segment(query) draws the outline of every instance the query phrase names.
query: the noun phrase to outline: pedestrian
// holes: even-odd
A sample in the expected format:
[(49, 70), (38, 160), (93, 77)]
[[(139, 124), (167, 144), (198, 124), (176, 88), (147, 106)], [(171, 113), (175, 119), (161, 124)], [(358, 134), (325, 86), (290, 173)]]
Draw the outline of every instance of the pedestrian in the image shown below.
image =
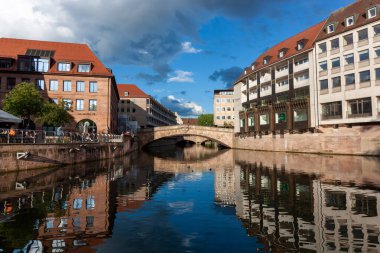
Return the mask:
[(63, 129), (62, 131), (62, 126), (59, 126), (57, 129), (58, 142), (61, 142), (61, 138), (64, 134)]

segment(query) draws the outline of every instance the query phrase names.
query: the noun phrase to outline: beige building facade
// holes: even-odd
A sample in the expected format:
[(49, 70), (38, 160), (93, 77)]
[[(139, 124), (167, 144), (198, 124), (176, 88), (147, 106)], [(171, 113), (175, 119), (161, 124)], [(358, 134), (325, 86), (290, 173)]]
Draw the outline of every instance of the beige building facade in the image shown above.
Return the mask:
[(316, 57), (317, 61), (316, 74), (317, 80), (316, 87), (318, 90), (318, 104), (317, 108), (318, 120), (318, 125), (363, 125), (363, 124), (380, 122), (380, 9), (379, 7), (380, 1), (366, 1), (362, 0), (354, 3), (331, 14), (319, 36), (316, 43)]
[(234, 126), (234, 93), (233, 89), (228, 89), (226, 90), (215, 90), (214, 93), (214, 125), (218, 127), (230, 127)]
[(118, 89), (120, 98), (118, 109), (119, 131), (126, 131), (130, 122), (137, 122), (137, 128), (147, 128), (159, 126), (177, 125), (177, 119), (176, 114), (161, 104), (152, 97), (145, 93), (134, 84), (117, 84)]

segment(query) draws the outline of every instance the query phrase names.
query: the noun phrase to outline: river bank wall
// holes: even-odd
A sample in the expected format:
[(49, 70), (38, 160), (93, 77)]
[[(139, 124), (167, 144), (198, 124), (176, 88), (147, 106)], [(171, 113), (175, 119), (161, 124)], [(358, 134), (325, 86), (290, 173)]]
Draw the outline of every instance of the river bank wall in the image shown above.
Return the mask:
[(380, 125), (373, 125), (371, 126), (361, 126), (349, 128), (345, 127), (335, 128), (320, 128), (314, 133), (280, 134), (259, 135), (243, 134), (235, 137), (233, 148), (240, 149), (262, 151), (288, 152), (301, 153), (330, 154), (357, 155), (380, 156)]
[(0, 173), (7, 172), (41, 168), (63, 165), (74, 164), (118, 157), (125, 155), (127, 153), (137, 149), (136, 143), (133, 143), (130, 138), (126, 138), (123, 142), (103, 143), (78, 143), (56, 144), (8, 144), (0, 145)]

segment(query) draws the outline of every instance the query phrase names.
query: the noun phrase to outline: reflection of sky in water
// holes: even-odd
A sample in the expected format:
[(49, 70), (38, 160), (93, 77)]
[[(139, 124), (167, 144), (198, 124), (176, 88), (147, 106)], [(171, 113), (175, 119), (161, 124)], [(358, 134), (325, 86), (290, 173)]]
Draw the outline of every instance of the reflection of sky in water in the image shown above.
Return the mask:
[(107, 240), (105, 244), (98, 248), (100, 252), (224, 252), (253, 252), (259, 247), (255, 237), (248, 237), (240, 222), (236, 217), (234, 212), (224, 212), (222, 207), (214, 205), (214, 175), (211, 171), (206, 173), (177, 174), (175, 178), (161, 187), (150, 201), (146, 202), (137, 212), (116, 214), (116, 218), (112, 237)]

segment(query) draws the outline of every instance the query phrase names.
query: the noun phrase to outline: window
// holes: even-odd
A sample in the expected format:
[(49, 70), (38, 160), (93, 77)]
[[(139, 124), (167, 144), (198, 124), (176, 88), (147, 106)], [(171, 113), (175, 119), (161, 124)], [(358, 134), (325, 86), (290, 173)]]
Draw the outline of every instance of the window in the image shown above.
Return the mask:
[(78, 72), (90, 72), (90, 64), (78, 64)]
[(307, 63), (308, 63), (308, 58), (304, 58), (304, 59), (299, 60), (295, 62), (295, 64), (296, 66), (301, 65)]
[(12, 60), (10, 59), (0, 59), (0, 68), (3, 69), (11, 68), (12, 66)]
[(374, 34), (374, 36), (379, 36), (380, 34), (380, 23), (379, 25), (375, 25), (373, 28)]
[(42, 79), (36, 79), (36, 88), (39, 90), (44, 90), (45, 88), (45, 81)]
[(264, 58), (263, 64), (266, 65), (264, 64), (268, 64), (269, 61), (268, 58)]
[(50, 60), (37, 57), (24, 56), (20, 56), (18, 59), (18, 70), (20, 71), (24, 71), (43, 72), (47, 72), (49, 68), (49, 61)]
[(285, 66), (282, 66), (278, 68), (277, 67), (277, 72), (280, 72), (288, 69), (288, 65), (283, 65)]
[(63, 82), (63, 91), (71, 91), (71, 81), (66, 81), (68, 80), (64, 81)]
[(288, 79), (287, 79), (280, 81), (277, 83), (278, 87), (280, 87), (288, 85), (289, 83)]
[(360, 83), (367, 82), (371, 81), (370, 80), (370, 71), (369, 70), (365, 71), (359, 72), (360, 79)]
[(351, 54), (345, 55), (344, 57), (345, 61), (345, 65), (350, 65), (354, 63), (354, 55), (353, 53)]
[(319, 63), (320, 69), (320, 71), (326, 71), (327, 69), (327, 61), (324, 61)]
[(339, 68), (340, 66), (340, 58), (339, 57), (337, 58), (332, 59), (332, 68)]
[(341, 87), (341, 77), (339, 76), (340, 77), (336, 77), (332, 78), (332, 86), (333, 88), (340, 87)]
[(294, 118), (294, 122), (308, 121), (306, 120), (308, 120), (307, 109), (297, 109), (295, 110), (294, 110), (293, 114)]
[(324, 90), (328, 89), (328, 80), (327, 79), (325, 80), (320, 80), (320, 90)]
[(344, 41), (344, 45), (352, 45), (353, 43), (353, 34), (349, 34), (343, 37)]
[(300, 75), (295, 78), (297, 82), (303, 81), (304, 80), (308, 80), (309, 78), (309, 73), (305, 73), (301, 75)]
[(348, 118), (356, 117), (360, 117), (371, 116), (372, 114), (371, 98), (363, 98), (361, 99), (351, 100), (347, 102), (348, 104)]
[(89, 91), (92, 93), (96, 93), (98, 91), (97, 82), (95, 81), (90, 81), (89, 84)]
[(299, 41), (297, 44), (297, 50), (302, 50), (303, 49), (305, 45), (305, 41)]
[(7, 81), (7, 89), (9, 90), (13, 89), (16, 85), (16, 78), (9, 78), (8, 76)]
[(377, 15), (377, 11), (376, 7), (374, 7), (369, 9), (368, 8), (367, 14), (367, 18), (369, 19), (375, 17)]
[(346, 22), (345, 22), (347, 27), (350, 26), (354, 25), (354, 16), (351, 16), (346, 18)]
[(328, 34), (334, 32), (335, 28), (334, 24), (329, 24), (327, 27), (327, 32)]
[(63, 99), (64, 106), (66, 110), (70, 110), (72, 107), (72, 100), (70, 99)]
[(244, 119), (240, 119), (240, 127), (243, 128), (245, 127), (245, 119), (243, 118)]
[(220, 99), (217, 98), (216, 101), (218, 104), (220, 101)]
[(224, 107), (222, 107), (222, 111), (226, 111), (226, 108)]
[(251, 69), (254, 70), (255, 68), (254, 64), (253, 66), (252, 64)]
[(325, 53), (327, 50), (326, 43), (323, 43), (319, 44), (319, 53)]
[(331, 50), (339, 49), (339, 38), (337, 38), (332, 40), (331, 41)]
[(221, 116), (222, 119), (225, 119), (225, 116)]
[(355, 74), (353, 73), (351, 74), (349, 74), (345, 75), (345, 84), (347, 85), (351, 85), (355, 84)]
[(283, 51), (282, 49), (279, 53), (279, 58), (280, 58), (284, 57), (285, 53), (284, 49)]
[(361, 61), (365, 61), (369, 59), (369, 51), (368, 49), (366, 50), (360, 51), (359, 54), (359, 60)]
[(269, 114), (262, 114), (264, 115), (260, 115), (260, 125), (268, 125), (269, 123)]
[(367, 28), (359, 31), (358, 32), (358, 37), (359, 41), (364, 40), (368, 40), (368, 32)]
[(262, 92), (270, 89), (271, 85), (263, 85), (262, 87), (261, 85), (261, 90)]
[(380, 57), (380, 47), (375, 47), (374, 50), (375, 54), (375, 58)]
[(58, 91), (58, 80), (50, 80), (49, 89), (51, 91)]
[(252, 115), (248, 116), (248, 126), (251, 127), (255, 125), (254, 118), (254, 117), (255, 116)]
[(380, 68), (376, 68), (378, 69), (375, 69), (376, 80), (380, 80)]
[(64, 71), (66, 72), (71, 70), (71, 63), (61, 62), (59, 62), (58, 65), (58, 71)]
[(76, 102), (76, 109), (77, 111), (81, 111), (84, 110), (84, 100), (82, 99), (77, 99)]
[(97, 109), (97, 100), (93, 99), (90, 99), (89, 102), (89, 111), (96, 111)]
[(322, 119), (335, 119), (342, 118), (342, 102), (340, 101), (336, 102), (329, 103), (323, 104), (322, 105)]
[(79, 92), (84, 92), (85, 88), (84, 85), (85, 87), (85, 83), (82, 81), (77, 81), (76, 84), (76, 91)]

